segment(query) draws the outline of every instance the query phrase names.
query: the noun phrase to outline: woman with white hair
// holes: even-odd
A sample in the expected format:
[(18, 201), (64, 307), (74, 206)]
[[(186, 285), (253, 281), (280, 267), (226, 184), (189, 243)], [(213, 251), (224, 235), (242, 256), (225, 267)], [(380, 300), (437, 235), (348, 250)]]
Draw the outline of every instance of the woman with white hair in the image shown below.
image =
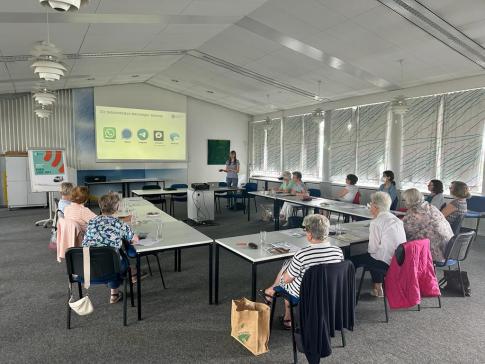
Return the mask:
[(449, 241), (454, 236), (451, 226), (442, 213), (434, 206), (425, 201), (421, 192), (414, 188), (403, 191), (402, 197), (404, 201), (407, 211), (402, 221), (403, 221), (406, 236), (408, 241), (422, 239), (429, 239), (432, 257), (434, 261), (443, 261), (446, 247)]
[[(331, 263), (338, 263), (344, 260), (342, 249), (336, 246), (332, 246), (327, 240), (329, 233), (330, 223), (328, 219), (322, 215), (315, 214), (306, 216), (303, 222), (306, 233), (306, 237), (310, 245), (299, 250), (290, 261), (286, 261), (272, 285), (263, 291), (259, 292), (267, 304), (271, 304), (274, 293), (274, 288), (279, 285), (291, 295), (297, 298), (299, 297), (300, 287), (304, 274), (310, 267), (318, 264)], [(291, 329), (291, 321), (289, 304), (285, 300), (285, 314), (283, 318), (283, 324), (286, 329)]]
[(360, 255), (354, 256), (350, 258), (356, 268), (361, 267), (366, 267), (371, 273), (373, 284), (371, 295), (378, 297), (383, 297), (383, 292), (382, 285), (385, 275), (381, 272), (386, 272), (390, 264), (395, 251), (398, 246), (406, 241), (406, 237), (402, 221), (390, 212), (390, 207), (392, 203), (390, 195), (385, 192), (376, 192), (371, 196), (370, 211), (373, 218), (369, 227), (369, 234), (368, 253)]
[(292, 180), (292, 176), (291, 172), (287, 171), (284, 171), (282, 174), (282, 182), (280, 186), (276, 190), (276, 191), (281, 192), (291, 192), (291, 191), (293, 188), (294, 184)]

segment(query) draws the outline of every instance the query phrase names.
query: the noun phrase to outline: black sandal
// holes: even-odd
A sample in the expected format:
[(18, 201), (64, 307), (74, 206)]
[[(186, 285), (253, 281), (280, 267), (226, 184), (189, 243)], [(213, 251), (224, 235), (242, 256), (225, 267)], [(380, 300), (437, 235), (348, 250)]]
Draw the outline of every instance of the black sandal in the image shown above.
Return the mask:
[(264, 290), (260, 289), (257, 293), (259, 297), (263, 299), (264, 303), (270, 306), (272, 305), (273, 296), (267, 295)]
[(115, 304), (122, 300), (123, 296), (123, 293), (121, 292), (116, 293), (118, 294), (111, 294), (110, 303), (111, 304)]

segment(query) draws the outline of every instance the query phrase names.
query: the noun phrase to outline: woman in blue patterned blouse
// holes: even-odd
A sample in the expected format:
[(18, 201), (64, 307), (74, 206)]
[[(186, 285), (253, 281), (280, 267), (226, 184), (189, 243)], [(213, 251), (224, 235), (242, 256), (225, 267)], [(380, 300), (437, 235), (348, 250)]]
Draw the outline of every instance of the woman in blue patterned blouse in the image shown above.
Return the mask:
[[(99, 200), (99, 204), (101, 211), (101, 215), (97, 216), (89, 221), (83, 242), (83, 247), (113, 247), (117, 249), (121, 248), (124, 240), (132, 243), (138, 241), (138, 237), (134, 233), (130, 226), (113, 215), (118, 209), (120, 199), (118, 194), (114, 193), (110, 193), (102, 196)], [(110, 303), (116, 303), (122, 299), (122, 293), (117, 290), (122, 281), (119, 279), (107, 283), (111, 291)], [(121, 276), (127, 271), (129, 263), (126, 259), (121, 258)]]

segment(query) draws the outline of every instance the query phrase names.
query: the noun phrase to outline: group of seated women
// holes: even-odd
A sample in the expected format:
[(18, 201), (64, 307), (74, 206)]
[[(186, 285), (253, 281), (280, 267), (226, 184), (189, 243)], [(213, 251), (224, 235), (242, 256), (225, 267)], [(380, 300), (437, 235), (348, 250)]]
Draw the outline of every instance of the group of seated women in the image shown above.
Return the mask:
[[(367, 253), (349, 257), (356, 268), (364, 266), (371, 272), (373, 287), (371, 291), (371, 296), (382, 297), (384, 293), (382, 286), (385, 274), (390, 264), (397, 247), (409, 240), (430, 239), (430, 249), (433, 261), (444, 261), (446, 248), (453, 236), (459, 233), (461, 222), (467, 208), (466, 199), (471, 197), (468, 187), (463, 181), (453, 181), (450, 186), (450, 194), (453, 200), (446, 204), (444, 202), (442, 181), (436, 180), (431, 180), (428, 186), (431, 195), (425, 199), (423, 195), (419, 190), (412, 188), (404, 191), (402, 195), (406, 211), (405, 215), (401, 220), (390, 211), (393, 201), (397, 196), (394, 179), (394, 174), (390, 171), (386, 171), (379, 191), (371, 195), (370, 210), (372, 217), (369, 227), (369, 240)], [(292, 259), (286, 262), (278, 274), (273, 284), (259, 293), (269, 305), (274, 296), (275, 287), (279, 286), (297, 299), (299, 295), (299, 289), (305, 272), (312, 266), (318, 264), (339, 262), (344, 259), (341, 249), (330, 244), (327, 240), (329, 233), (329, 221), (325, 216), (316, 214), (306, 216), (303, 223), (310, 245), (296, 252)], [(357, 177), (350, 174), (347, 178), (347, 185), (339, 196), (341, 197), (350, 192), (348, 185), (355, 185)], [(286, 308), (282, 323), (286, 329), (291, 328), (289, 305), (286, 301)]]
[[(85, 205), (89, 198), (89, 192), (87, 188), (82, 186), (75, 187), (70, 183), (65, 182), (61, 185), (60, 190), (61, 198), (57, 207), (63, 214), (64, 219), (74, 222), (79, 228), (84, 236), (82, 242), (82, 247), (100, 247), (105, 246), (112, 247), (118, 250), (122, 247), (123, 241), (133, 244), (138, 241), (138, 237), (134, 233), (129, 224), (114, 216), (119, 208), (120, 198), (118, 194), (111, 192), (100, 197), (98, 201), (101, 214), (97, 215), (87, 207)], [(108, 282), (111, 292), (110, 303), (118, 303), (122, 298), (122, 294), (118, 289), (121, 283), (120, 279)], [(128, 268), (129, 264), (128, 259), (121, 254), (121, 275), (124, 275)], [(131, 279), (136, 282), (135, 276)], [(136, 273), (132, 271), (133, 275)]]

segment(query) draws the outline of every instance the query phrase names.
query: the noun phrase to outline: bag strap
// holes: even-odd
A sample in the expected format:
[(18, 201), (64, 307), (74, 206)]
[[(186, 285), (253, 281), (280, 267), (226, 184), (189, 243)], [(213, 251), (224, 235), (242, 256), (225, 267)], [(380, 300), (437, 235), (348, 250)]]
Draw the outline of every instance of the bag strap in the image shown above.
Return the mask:
[(90, 275), (91, 271), (90, 262), (90, 252), (89, 247), (83, 247), (83, 259), (84, 279), (84, 285), (85, 289), (89, 289), (90, 285)]

